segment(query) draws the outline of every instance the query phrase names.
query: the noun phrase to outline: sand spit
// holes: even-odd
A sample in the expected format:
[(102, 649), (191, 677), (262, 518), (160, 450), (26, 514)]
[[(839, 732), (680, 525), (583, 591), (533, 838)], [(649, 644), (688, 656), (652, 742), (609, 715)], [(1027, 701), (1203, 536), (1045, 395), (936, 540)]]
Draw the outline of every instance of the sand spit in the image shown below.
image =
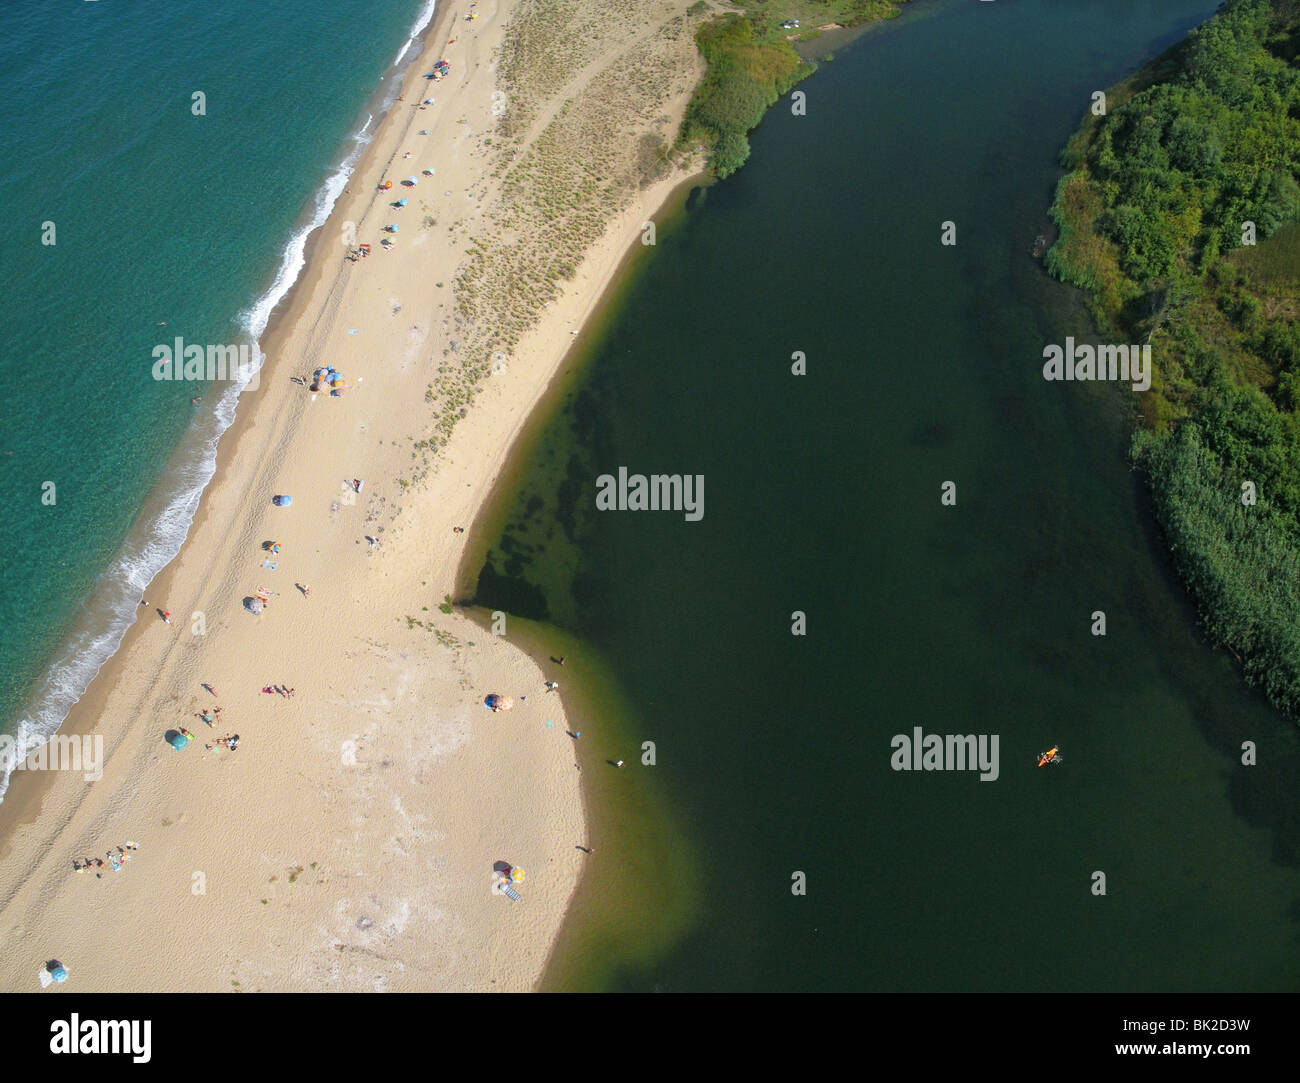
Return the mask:
[[(264, 341), (268, 366), (222, 443), (218, 469), (179, 557), (150, 587), (136, 626), (69, 719), (64, 732), (102, 736), (108, 763), (93, 785), (76, 772), (18, 773), (0, 813), (0, 989), (35, 991), (40, 964), (57, 955), (73, 976), (60, 990), (521, 990), (537, 982), (582, 868), (587, 831), (562, 696), (544, 693), (557, 668), (441, 608), (476, 513), (516, 437), (631, 243), (695, 162), (670, 163), (666, 153), (701, 67), (684, 0), (481, 1), (467, 22), (468, 3), (448, 4), (316, 245), (290, 303)], [(118, 871), (72, 868), (126, 838), (140, 845)], [(492, 866), (501, 860), (524, 870), (517, 903), (498, 893)], [(341, 397), (297, 383), (327, 365), (344, 374)], [(485, 711), (489, 691), (514, 697), (511, 712)], [(183, 726), (196, 738), (181, 752), (164, 739)], [(245, 606), (262, 586), (269, 601), (259, 616)], [(451, 73), (435, 83), (423, 78), (444, 57)], [(347, 260), (352, 241), (370, 245), (370, 256)], [(238, 750), (204, 746), (238, 732)], [(221, 706), (210, 727), (200, 715)]]

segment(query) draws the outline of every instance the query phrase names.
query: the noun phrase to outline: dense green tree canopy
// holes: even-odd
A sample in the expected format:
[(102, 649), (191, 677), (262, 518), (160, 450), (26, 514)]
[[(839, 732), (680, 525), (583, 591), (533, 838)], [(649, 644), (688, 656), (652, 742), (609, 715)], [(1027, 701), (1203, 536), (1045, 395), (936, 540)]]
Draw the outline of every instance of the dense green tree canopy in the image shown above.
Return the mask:
[(1179, 45), (1107, 95), (1115, 105), (1105, 117), (1090, 117), (1062, 156), (1067, 169), (1052, 212), (1062, 231), (1046, 262), (1053, 273), (1091, 291), (1098, 324), (1121, 341), (1151, 341), (1157, 374), (1152, 390), (1140, 404), (1147, 426), (1134, 437), (1134, 457), (1149, 478), (1154, 506), (1180, 572), (1197, 602), (1208, 634), (1240, 657), (1249, 680), (1262, 684), (1276, 703), (1300, 715), (1300, 319), (1300, 113), (1300, 0), (1231, 0)]

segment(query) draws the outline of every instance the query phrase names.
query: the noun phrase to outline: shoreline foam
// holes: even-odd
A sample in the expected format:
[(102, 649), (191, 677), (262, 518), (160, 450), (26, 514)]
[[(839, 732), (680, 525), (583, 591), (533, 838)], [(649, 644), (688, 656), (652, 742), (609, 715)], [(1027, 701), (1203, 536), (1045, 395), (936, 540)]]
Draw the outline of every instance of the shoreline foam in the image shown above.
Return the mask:
[[(178, 557), (151, 583), (149, 593), (182, 614), (212, 613), (202, 640), (148, 619), (137, 620), (68, 719), (65, 732), (105, 731), (108, 759), (104, 781), (87, 790), (62, 777), (23, 776), (0, 811), (5, 864), (0, 880), (0, 935), (15, 947), (0, 972), (5, 988), (24, 988), (25, 950), (78, 959), (79, 988), (529, 988), (540, 974), (582, 866), (572, 845), (582, 828), (581, 798), (562, 733), (565, 722), (560, 696), (543, 702), (547, 731), (520, 709), (510, 730), (480, 709), (484, 682), (540, 691), (540, 672), (510, 644), (463, 642), (455, 619), (419, 643), (405, 633), (436, 630), (425, 602), (452, 585), (459, 547), (445, 524), (469, 519), (569, 345), (565, 328), (581, 324), (642, 222), (679, 178), (633, 199), (581, 263), (577, 288), (567, 288), (527, 341), (529, 357), (482, 391), (491, 404), (471, 411), (445, 449), (438, 476), (412, 494), (374, 481), (365, 491), (377, 535), (394, 526), (375, 553), (350, 550), (333, 532), (319, 499), (339, 483), (319, 477), (331, 454), (400, 467), (400, 456), (348, 427), (367, 418), (391, 438), (428, 411), (404, 398), (348, 411), (383, 381), (412, 391), (414, 353), (394, 365), (400, 339), (369, 293), (405, 290), (417, 266), (377, 250), (363, 269), (338, 266), (323, 243), (309, 258), (281, 323), (267, 329), (262, 387), (220, 444), (216, 468)], [(471, 77), (492, 56), (505, 3), (490, 6), (454, 58), (472, 74), (444, 88), (430, 145), (440, 147), (438, 187), (460, 173), (459, 195), (483, 180), (454, 127), (453, 108), (488, 105), (492, 76)], [(414, 106), (389, 111), (334, 209), (334, 221), (353, 220), (372, 232), (385, 212), (369, 185), (393, 167), (417, 124)], [(244, 738), (240, 753), (210, 760), (198, 747), (177, 755), (161, 744), (160, 730), (191, 718), (202, 680), (214, 681)], [(103, 885), (74, 881), (65, 863), (119, 825), (143, 843), (131, 876)], [(294, 560), (267, 620), (239, 612), (237, 596), (262, 578), (249, 544), (281, 526)], [(310, 403), (286, 379), (327, 355), (373, 379), (344, 400)], [(530, 868), (530, 906), (507, 910), (474, 879), (483, 862), (504, 855)], [(271, 719), (248, 685), (279, 678), (308, 692)], [(349, 773), (330, 760), (360, 716), (370, 720), (349, 741), (380, 757)], [(264, 501), (272, 490), (306, 494), (293, 514), (271, 517)], [(295, 883), (308, 863), (325, 891), (288, 891), (277, 868)], [(447, 37), (448, 15), (438, 11), (422, 57)], [(199, 861), (213, 868), (210, 890), (192, 893), (190, 883)], [(336, 330), (354, 321), (365, 336), (360, 357)], [(310, 602), (288, 595), (297, 576), (320, 585)], [(432, 865), (445, 870), (438, 884), (413, 874)], [(278, 675), (258, 669), (273, 654)], [(411, 72), (405, 98), (422, 85)], [(298, 623), (276, 625), (283, 609)]]
[[(215, 387), (221, 392), (215, 407), (201, 415), (186, 433), (145, 500), (125, 542), (97, 578), (97, 588), (16, 712), (14, 723), (20, 760), (58, 732), (98, 675), (123, 646), (126, 635), (137, 619), (138, 599), (144, 597), (155, 578), (177, 557), (192, 527), (204, 493), (216, 474), (220, 440), (236, 422), (239, 400), (248, 382)], [(376, 107), (382, 121), (418, 52), (404, 67), (400, 61), (427, 30), (437, 13), (438, 0), (427, 0), (401, 49), (381, 77), (378, 88), (363, 107), (367, 119), (345, 138), (343, 157), (331, 168), (300, 214), (300, 222), (287, 239), (270, 285), (234, 317), (241, 334), (249, 339), (260, 367), (266, 361), (260, 342), (290, 303), (324, 228), (373, 137)], [(0, 805), (5, 800), (11, 772), (0, 763)]]

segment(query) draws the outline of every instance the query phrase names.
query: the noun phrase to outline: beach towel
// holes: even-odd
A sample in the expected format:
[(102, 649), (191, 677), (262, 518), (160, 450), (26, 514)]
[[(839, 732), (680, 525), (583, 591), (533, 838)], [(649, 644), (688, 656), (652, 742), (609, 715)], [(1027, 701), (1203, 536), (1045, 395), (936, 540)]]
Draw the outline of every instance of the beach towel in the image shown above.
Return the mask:
[(508, 883), (502, 888), (502, 893), (513, 901), (521, 901), (521, 897), (517, 891)]

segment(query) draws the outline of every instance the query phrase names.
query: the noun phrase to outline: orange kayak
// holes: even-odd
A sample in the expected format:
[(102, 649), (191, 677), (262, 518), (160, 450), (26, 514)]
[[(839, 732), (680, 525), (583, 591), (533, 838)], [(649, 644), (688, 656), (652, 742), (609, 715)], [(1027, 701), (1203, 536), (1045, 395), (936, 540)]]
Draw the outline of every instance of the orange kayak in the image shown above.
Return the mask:
[(1060, 762), (1059, 747), (1053, 747), (1041, 755), (1037, 765), (1040, 768), (1054, 762)]

